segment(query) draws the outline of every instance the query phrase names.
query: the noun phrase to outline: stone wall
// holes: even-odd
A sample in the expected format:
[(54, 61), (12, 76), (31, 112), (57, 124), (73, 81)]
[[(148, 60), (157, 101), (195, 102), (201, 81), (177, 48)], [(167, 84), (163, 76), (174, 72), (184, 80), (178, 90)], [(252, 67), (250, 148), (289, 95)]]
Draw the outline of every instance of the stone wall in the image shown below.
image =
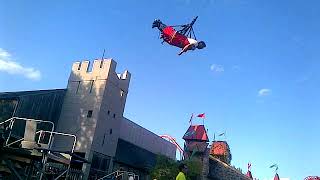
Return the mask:
[(250, 178), (243, 174), (238, 170), (219, 160), (213, 157), (210, 157), (209, 160), (209, 170), (208, 179), (213, 180), (250, 180)]

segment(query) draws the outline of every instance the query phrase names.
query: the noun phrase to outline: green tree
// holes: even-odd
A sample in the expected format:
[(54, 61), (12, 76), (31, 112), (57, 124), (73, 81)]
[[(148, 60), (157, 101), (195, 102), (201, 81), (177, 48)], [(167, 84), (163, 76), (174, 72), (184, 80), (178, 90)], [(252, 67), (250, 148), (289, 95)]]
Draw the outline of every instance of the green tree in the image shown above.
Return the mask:
[(162, 155), (158, 155), (157, 158), (156, 166), (154, 168), (151, 172), (151, 175), (152, 179), (163, 180), (174, 180), (178, 172), (178, 167), (179, 163)]
[[(176, 177), (179, 172), (178, 167), (181, 162), (178, 162), (161, 155), (157, 156), (157, 161), (156, 165), (152, 171), (151, 170), (151, 175), (152, 179), (163, 180), (175, 180)], [(202, 170), (202, 162), (197, 159), (193, 159), (189, 160), (183, 161), (188, 167), (187, 179), (190, 180), (196, 180), (200, 179), (201, 174)]]
[(200, 160), (193, 158), (195, 159), (187, 160), (183, 163), (186, 163), (188, 167), (188, 171), (187, 178), (189, 180), (196, 180), (200, 179), (202, 170), (202, 164)]

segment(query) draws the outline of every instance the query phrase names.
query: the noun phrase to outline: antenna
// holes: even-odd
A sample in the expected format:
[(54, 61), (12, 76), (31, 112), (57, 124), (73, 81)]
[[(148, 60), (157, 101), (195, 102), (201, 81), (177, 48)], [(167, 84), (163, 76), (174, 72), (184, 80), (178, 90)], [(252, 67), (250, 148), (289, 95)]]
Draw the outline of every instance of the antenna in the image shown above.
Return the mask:
[(105, 49), (104, 48), (102, 58), (101, 59), (100, 68), (104, 67), (103, 66), (104, 58), (105, 53)]
[(104, 58), (105, 53), (105, 49), (104, 48), (103, 53), (101, 60), (105, 59)]

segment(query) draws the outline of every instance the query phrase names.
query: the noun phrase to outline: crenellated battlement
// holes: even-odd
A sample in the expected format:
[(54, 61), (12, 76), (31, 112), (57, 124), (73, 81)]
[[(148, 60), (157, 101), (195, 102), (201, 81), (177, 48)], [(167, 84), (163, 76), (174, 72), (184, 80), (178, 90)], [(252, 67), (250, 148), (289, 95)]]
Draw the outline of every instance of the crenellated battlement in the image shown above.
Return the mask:
[(129, 81), (131, 76), (130, 72), (126, 70), (122, 73), (118, 74), (116, 72), (116, 67), (117, 63), (112, 59), (111, 58), (109, 59), (102, 59), (104, 60), (98, 59), (94, 60), (94, 61), (91, 68), (90, 65), (91, 67), (90, 61), (86, 60), (79, 62), (80, 61), (73, 63), (72, 67), (72, 71), (70, 76), (69, 81), (90, 80), (101, 79), (105, 79), (111, 74), (115, 74), (121, 80), (127, 80)]
[(131, 76), (130, 72), (126, 70), (122, 73), (116, 73), (116, 69), (117, 63), (112, 59), (96, 59), (90, 67), (90, 61), (86, 60), (79, 62), (75, 62), (72, 66), (72, 70), (69, 79), (68, 86), (69, 92), (73, 92), (77, 94), (86, 93), (90, 93), (94, 92), (97, 95), (102, 95), (104, 91), (107, 87), (113, 86), (117, 88), (121, 93), (119, 94), (127, 94), (129, 86)]
[(110, 66), (108, 65), (115, 64), (114, 67), (115, 69), (116, 63), (116, 62), (111, 59), (106, 59), (102, 60), (100, 59), (96, 59), (98, 60), (94, 60), (91, 70), (89, 70), (90, 65), (90, 61), (86, 60), (79, 62), (80, 61), (73, 63), (72, 70), (74, 72), (78, 72), (78, 71), (86, 73), (89, 73), (101, 71), (108, 69)]

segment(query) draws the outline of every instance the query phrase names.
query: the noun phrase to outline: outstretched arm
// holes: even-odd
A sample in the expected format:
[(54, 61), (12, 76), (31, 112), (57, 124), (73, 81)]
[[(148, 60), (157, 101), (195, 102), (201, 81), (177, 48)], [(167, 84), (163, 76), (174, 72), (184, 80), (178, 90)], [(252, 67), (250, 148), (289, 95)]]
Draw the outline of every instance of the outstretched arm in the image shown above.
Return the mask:
[(191, 48), (192, 44), (189, 44), (187, 45), (182, 49), (178, 55), (180, 55), (187, 51)]

